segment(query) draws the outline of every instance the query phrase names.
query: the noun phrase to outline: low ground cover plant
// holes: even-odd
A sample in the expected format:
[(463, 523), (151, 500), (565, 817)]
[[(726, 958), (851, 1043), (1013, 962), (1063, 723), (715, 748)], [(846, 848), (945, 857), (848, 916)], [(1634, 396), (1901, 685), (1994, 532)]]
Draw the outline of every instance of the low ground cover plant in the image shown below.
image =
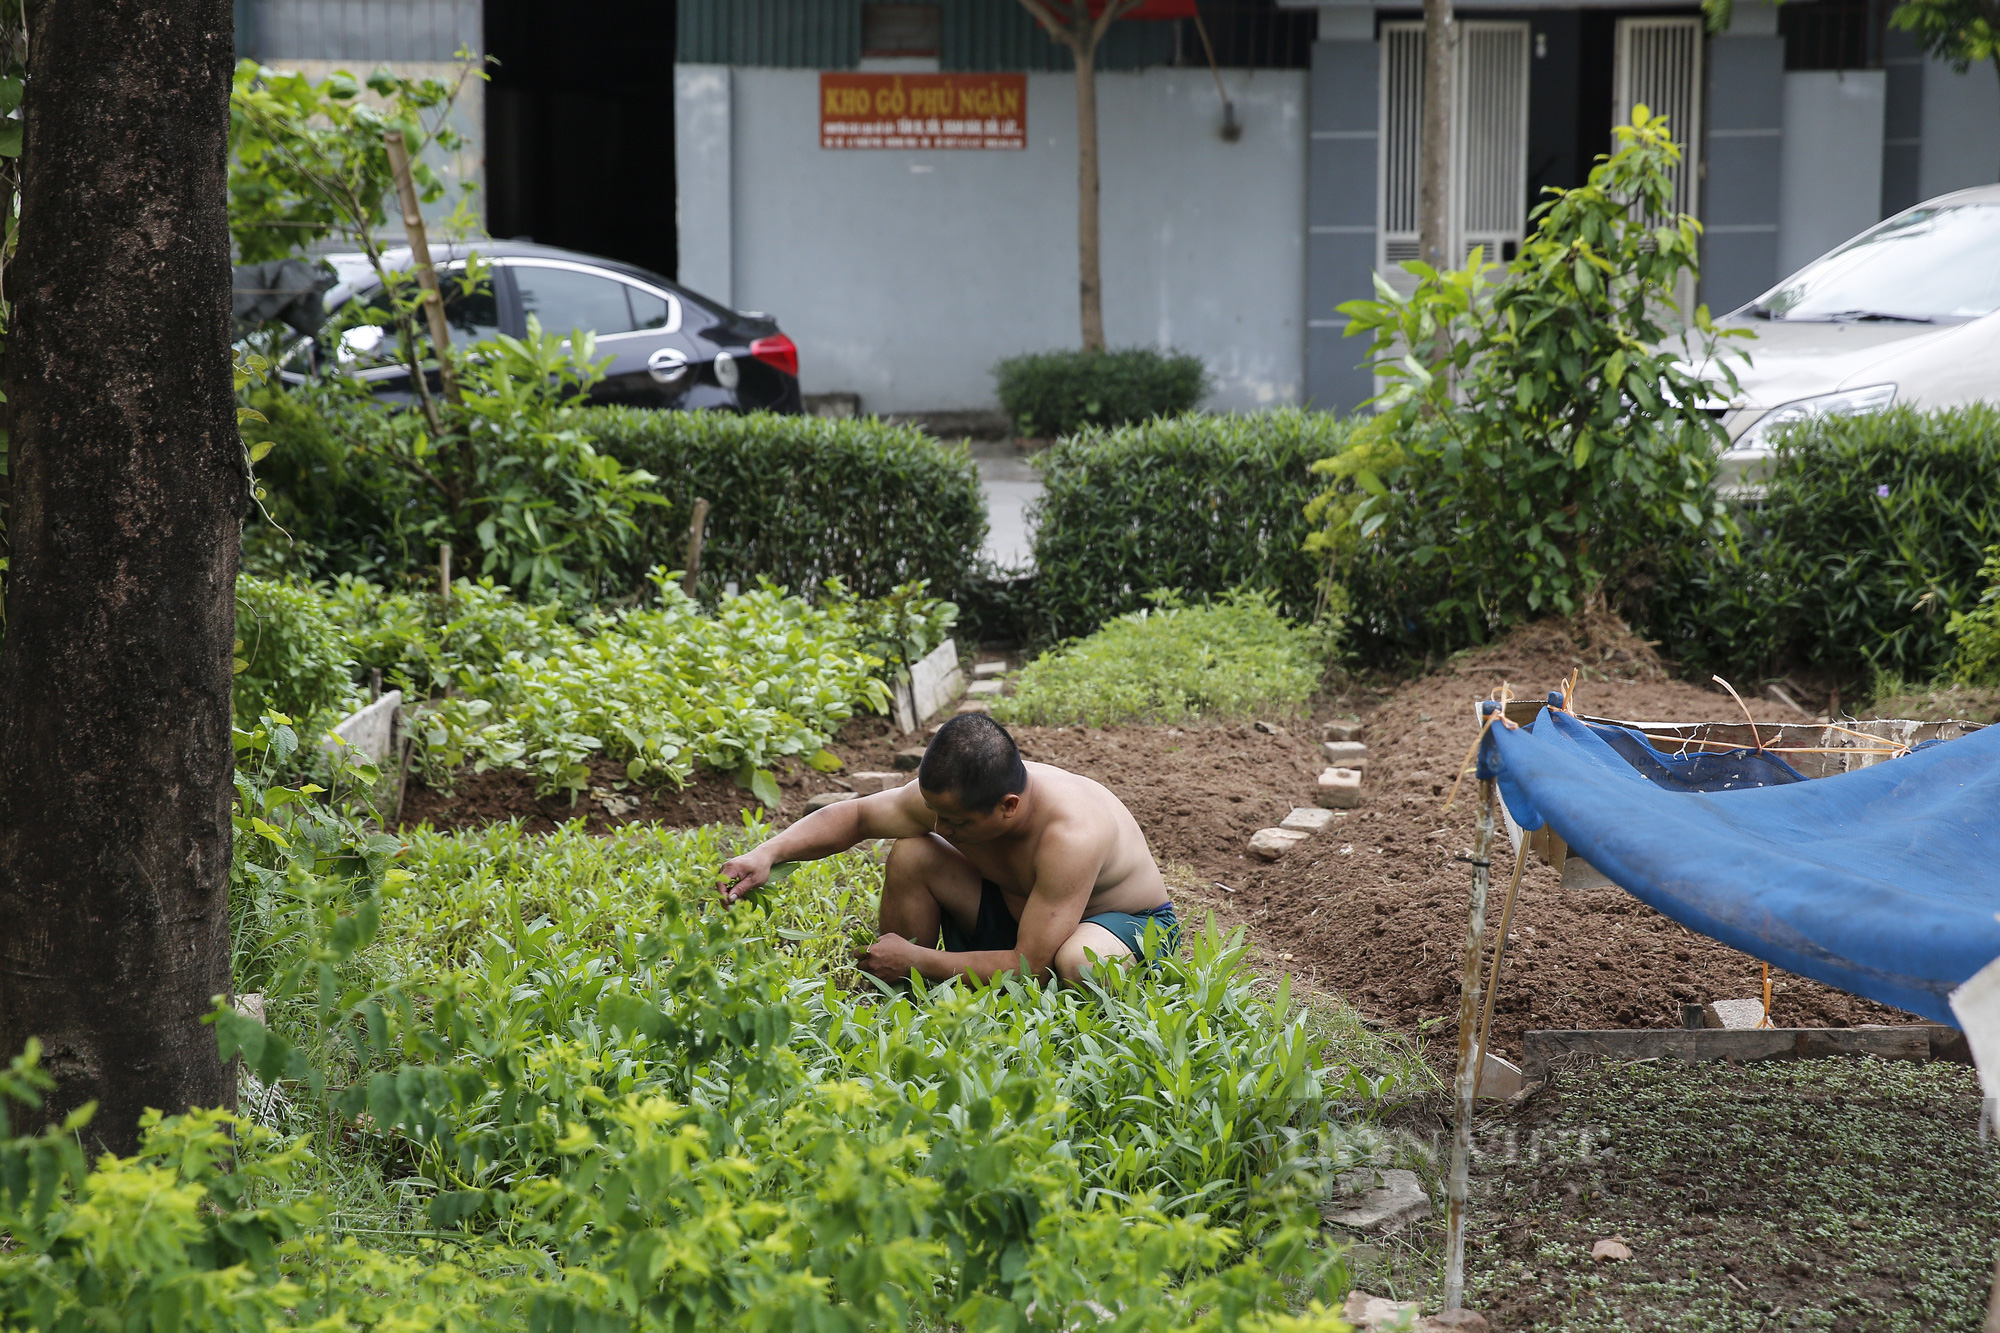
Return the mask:
[[(1593, 168), (1586, 186), (1551, 192), (1518, 256), (1503, 269), (1480, 261), (1449, 273), (1409, 264), (1418, 282), (1408, 298), (1382, 286), (1379, 300), (1348, 302), (1349, 332), (1372, 334), (1375, 371), (1391, 386), (1342, 452), (1316, 465), (1333, 484), (1313, 502), (1314, 542), (1353, 597), (1355, 642), (1372, 656), (1398, 656), (1464, 647), (1537, 615), (1574, 613), (1599, 605), (1637, 615), (1662, 572), (1707, 542), (1727, 549), (1735, 530), (1714, 486), (1715, 456), (1726, 440), (1703, 408), (1717, 387), (1687, 371), (1666, 325), (1677, 281), (1696, 266), (1699, 226), (1692, 217), (1672, 214), (1672, 171), (1681, 158), (1664, 122), (1637, 106), (1631, 124), (1617, 127), (1617, 150)], [(1697, 349), (1715, 343), (1705, 308), (1694, 310), (1688, 335)]]
[(1313, 618), (1323, 596), (1321, 564), (1302, 548), (1313, 527), (1302, 512), (1315, 489), (1310, 467), (1344, 448), (1353, 424), (1332, 414), (1287, 410), (1238, 416), (1190, 414), (1112, 430), (1089, 430), (1063, 440), (1035, 458), (1047, 488), (1035, 518), (1035, 584), (1023, 617), (1028, 636), (1045, 642), (1091, 633), (1109, 617), (1143, 608), (1152, 589), (1172, 588), (1191, 598), (1220, 595), (1240, 586), (1270, 589), (1281, 612), (1299, 621)]
[(1301, 627), (1284, 618), (1268, 593), (1237, 591), (1205, 604), (1190, 605), (1175, 592), (1153, 593), (1155, 606), (1112, 619), (1088, 637), (1053, 648), (1021, 671), (1014, 695), (995, 701), (993, 714), (1004, 722), (1043, 725), (1185, 722), (1301, 714), (1322, 677), (1329, 645), (1317, 627)]
[(1197, 356), (1170, 350), (1133, 348), (1101, 351), (1057, 351), (1022, 355), (1001, 361), (994, 369), (1000, 403), (1021, 436), (1051, 438), (1070, 435), (1087, 427), (1108, 428), (1191, 412), (1209, 390), (1206, 368)]
[(580, 792), (590, 783), (593, 759), (615, 760), (631, 781), (681, 784), (698, 764), (731, 774), (769, 806), (779, 802), (773, 766), (790, 757), (829, 770), (840, 763), (824, 746), (841, 725), (863, 711), (886, 712), (897, 674), (949, 635), (955, 610), (914, 583), (879, 599), (856, 599), (835, 582), (816, 604), (769, 585), (722, 599), (712, 611), (683, 594), (675, 574), (655, 569), (647, 604), (572, 614), (558, 602), (521, 602), (490, 580), (457, 584), (449, 594), (397, 592), (353, 577), (295, 595), (323, 599), (322, 619), (343, 626), (341, 644), (356, 676), (377, 669), (417, 707), (418, 769), (436, 785), (448, 786), (459, 767), (512, 767), (534, 775), (544, 793)]
[(1762, 498), (1743, 512), (1740, 561), (1714, 550), (1692, 553), (1665, 597), (1659, 626), (1677, 654), (1701, 670), (1778, 675), (1798, 669), (1851, 686), (1881, 674), (1919, 682), (1950, 671), (1981, 671), (1975, 657), (1991, 574), (1982, 573), (1987, 549), (2000, 541), (2000, 496), (1990, 482), (2000, 469), (2000, 409), (1979, 405), (1927, 413), (1901, 408), (1867, 416), (1818, 418), (1781, 431)]
[[(238, 841), (239, 986), (266, 994), (267, 1025), (218, 1006), (224, 1052), (241, 1054), (252, 1075), (246, 1122), (203, 1113), (166, 1120), (143, 1158), (20, 1177), (10, 1168), (44, 1150), (36, 1142), (7, 1142), (7, 1179), (47, 1177), (42, 1195), (7, 1200), (58, 1225), (11, 1231), (26, 1241), (0, 1259), (0, 1303), (40, 1292), (79, 1311), (114, 1309), (87, 1247), (62, 1248), (76, 1224), (115, 1234), (127, 1210), (148, 1210), (154, 1245), (123, 1260), (120, 1291), (202, 1289), (215, 1254), (234, 1259), (227, 1304), (190, 1302), (180, 1327), (264, 1329), (268, 1311), (366, 1321), (392, 1290), (408, 1327), (1066, 1330), (1111, 1311), (1121, 1329), (1333, 1333), (1340, 1253), (1322, 1243), (1312, 1207), (1329, 1173), (1372, 1155), (1376, 1137), (1342, 1107), (1381, 1093), (1380, 1082), (1325, 1059), (1298, 1007), (1243, 971), (1241, 937), (1204, 932), (1152, 972), (1057, 991), (1022, 981), (890, 994), (842, 967), (880, 867), (865, 854), (797, 867), (756, 902), (725, 909), (713, 892), (721, 860), (763, 829), (625, 830), (608, 839), (573, 824), (544, 840), (510, 827), (372, 841), (324, 807), (261, 783), (279, 719), (244, 737), (243, 817), (264, 820)], [(338, 1196), (319, 1163), (370, 1186)]]

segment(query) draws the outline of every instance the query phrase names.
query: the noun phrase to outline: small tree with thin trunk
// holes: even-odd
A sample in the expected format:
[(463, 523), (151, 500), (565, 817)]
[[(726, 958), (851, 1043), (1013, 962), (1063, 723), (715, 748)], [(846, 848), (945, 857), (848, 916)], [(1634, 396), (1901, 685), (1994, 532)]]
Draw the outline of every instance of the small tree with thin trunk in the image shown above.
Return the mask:
[(1419, 210), (1419, 257), (1439, 272), (1459, 265), (1460, 257), (1453, 252), (1454, 221), (1452, 143), (1452, 123), (1457, 35), (1452, 0), (1424, 0), (1425, 59), (1420, 139)]
[(1990, 62), (2000, 75), (2000, 0), (1904, 0), (1890, 15), (1891, 24), (1914, 34), (1925, 53), (1947, 62), (1960, 74), (1967, 73), (1974, 62)]
[(1102, 307), (1098, 150), (1095, 75), (1096, 52), (1103, 37), (1117, 19), (1142, 7), (1144, 0), (1019, 0), (1051, 38), (1070, 51), (1074, 60), (1077, 85), (1079, 289), (1082, 345), (1085, 351), (1103, 351), (1106, 346)]
[(13, 490), (11, 578), (0, 670), (0, 1060), (39, 1036), (56, 1087), (46, 1117), (97, 1101), (89, 1136), (120, 1153), (135, 1150), (141, 1112), (232, 1103), (234, 1086), (203, 1017), (230, 987), (231, 703), (234, 594), (247, 474), (232, 385), (230, 260), (225, 187), (232, 39), (230, 0), (59, 0), (31, 10), (17, 257), (9, 271), (12, 306), (5, 377)]

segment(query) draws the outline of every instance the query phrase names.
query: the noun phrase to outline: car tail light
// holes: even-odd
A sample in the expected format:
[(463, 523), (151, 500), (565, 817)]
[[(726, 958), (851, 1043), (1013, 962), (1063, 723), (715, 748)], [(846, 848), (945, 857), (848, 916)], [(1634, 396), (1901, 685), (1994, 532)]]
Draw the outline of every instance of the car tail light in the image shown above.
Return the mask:
[(799, 368), (797, 348), (789, 337), (781, 333), (754, 340), (750, 345), (750, 353), (753, 357), (770, 365), (788, 375), (797, 377)]

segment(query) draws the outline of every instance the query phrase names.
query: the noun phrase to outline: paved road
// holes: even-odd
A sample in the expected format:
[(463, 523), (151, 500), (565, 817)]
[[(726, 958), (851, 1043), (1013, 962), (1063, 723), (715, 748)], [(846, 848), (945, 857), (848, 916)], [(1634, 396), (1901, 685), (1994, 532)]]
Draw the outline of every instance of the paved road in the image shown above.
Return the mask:
[(981, 480), (988, 511), (989, 531), (982, 555), (1003, 567), (1024, 569), (1032, 564), (1031, 534), (1025, 512), (1028, 505), (1042, 494), (1043, 487), (1035, 470), (1010, 441), (973, 441), (970, 446)]

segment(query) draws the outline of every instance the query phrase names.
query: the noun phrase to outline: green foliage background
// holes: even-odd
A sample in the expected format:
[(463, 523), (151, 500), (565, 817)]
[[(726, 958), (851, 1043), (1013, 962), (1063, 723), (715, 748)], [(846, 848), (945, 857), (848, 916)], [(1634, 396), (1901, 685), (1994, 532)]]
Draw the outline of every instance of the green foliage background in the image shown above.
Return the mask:
[(994, 369), (1000, 403), (1021, 436), (1051, 438), (1066, 436), (1089, 427), (1108, 428), (1192, 411), (1206, 394), (1210, 385), (1204, 364), (1192, 354), (1144, 348), (1097, 351), (1063, 350), (1023, 355), (1001, 361)]
[(1713, 547), (1694, 554), (1663, 593), (1654, 629), (1684, 661), (1699, 671), (1782, 673), (1802, 668), (1839, 681), (1865, 681), (1876, 672), (1924, 681), (1946, 667), (1954, 653), (1949, 631), (1954, 615), (1972, 612), (1981, 595), (1983, 551), (2000, 540), (2000, 409), (1979, 405), (1929, 414), (1901, 408), (1873, 415), (1820, 418), (1788, 428), (1780, 435), (1763, 499), (1741, 514), (1744, 536), (1740, 561)]
[(1019, 613), (1029, 636), (1046, 642), (1090, 633), (1108, 618), (1142, 608), (1153, 589), (1170, 589), (1193, 599), (1245, 587), (1271, 590), (1277, 610), (1295, 619), (1311, 619), (1322, 595), (1320, 563), (1302, 548), (1312, 528), (1303, 511), (1314, 490), (1309, 467), (1343, 448), (1353, 423), (1329, 414), (1286, 409), (1243, 416), (1190, 414), (1106, 431), (1084, 430), (1035, 457), (1046, 487), (1036, 520), (1034, 597)]

